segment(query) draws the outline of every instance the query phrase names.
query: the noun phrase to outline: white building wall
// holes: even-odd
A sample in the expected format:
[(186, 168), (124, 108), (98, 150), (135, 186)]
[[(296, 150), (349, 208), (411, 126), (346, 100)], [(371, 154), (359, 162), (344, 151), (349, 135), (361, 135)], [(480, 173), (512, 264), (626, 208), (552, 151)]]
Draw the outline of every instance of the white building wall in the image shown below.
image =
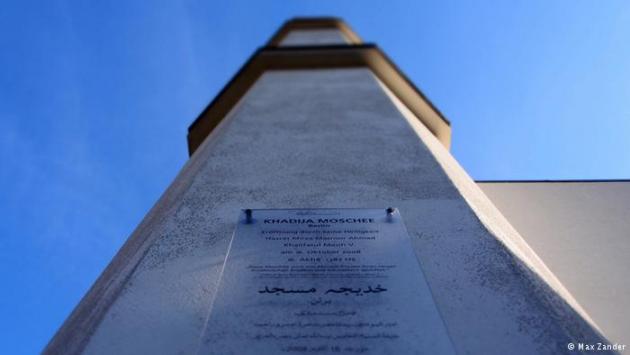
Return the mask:
[(409, 231), (414, 248), (454, 345), (460, 353), (506, 354), (557, 353), (567, 352), (566, 344), (577, 338), (592, 342), (600, 339), (582, 315), (571, 308), (572, 297), (562, 292), (562, 286), (544, 282), (554, 280), (511, 229), (438, 141), (422, 126), (413, 126), (388, 96), (369, 69), (271, 71), (265, 73), (221, 124), (197, 150), (165, 195), (132, 237), (144, 244), (130, 259), (130, 275), (115, 275), (125, 285), (120, 293), (112, 291), (105, 303), (111, 302), (98, 326), (87, 342), (86, 352), (92, 354), (195, 353), (211, 299), (215, 294), (220, 270), (241, 208), (398, 207)]
[(584, 308), (609, 339), (621, 343), (630, 344), (630, 181), (611, 182), (487, 182), (478, 184), (483, 190)]

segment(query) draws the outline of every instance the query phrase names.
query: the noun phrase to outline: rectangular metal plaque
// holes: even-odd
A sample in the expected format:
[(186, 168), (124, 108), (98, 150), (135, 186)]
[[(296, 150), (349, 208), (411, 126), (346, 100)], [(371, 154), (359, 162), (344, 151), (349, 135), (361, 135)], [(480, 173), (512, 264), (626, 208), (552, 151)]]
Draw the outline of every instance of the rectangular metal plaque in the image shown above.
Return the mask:
[(293, 209), (289, 210), (255, 210), (242, 213), (228, 252), (220, 282), (201, 341), (199, 354), (276, 354), (280, 353), (325, 354), (333, 353), (352, 354), (419, 354), (453, 354), (453, 348), (413, 250), (398, 210), (374, 209)]

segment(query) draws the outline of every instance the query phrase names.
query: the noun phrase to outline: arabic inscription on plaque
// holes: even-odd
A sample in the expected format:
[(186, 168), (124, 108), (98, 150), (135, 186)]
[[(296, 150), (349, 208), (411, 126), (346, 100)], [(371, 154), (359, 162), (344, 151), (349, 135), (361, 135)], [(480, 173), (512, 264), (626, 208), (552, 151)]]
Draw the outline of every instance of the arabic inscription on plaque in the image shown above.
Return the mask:
[(211, 308), (199, 350), (199, 354), (378, 354), (382, 353), (401, 354), (448, 354), (455, 353), (415, 255), (399, 212), (394, 209), (291, 209), (287, 210), (246, 210), (241, 214), (225, 262), (218, 289)]

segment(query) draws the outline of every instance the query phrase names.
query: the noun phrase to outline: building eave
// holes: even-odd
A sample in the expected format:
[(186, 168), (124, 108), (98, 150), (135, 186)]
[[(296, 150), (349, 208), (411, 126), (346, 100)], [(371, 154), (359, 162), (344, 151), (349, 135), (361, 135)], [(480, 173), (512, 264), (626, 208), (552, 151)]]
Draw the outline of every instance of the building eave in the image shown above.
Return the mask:
[(370, 44), (352, 45), (275, 47), (265, 47), (258, 49), (191, 125), (188, 131), (188, 144), (189, 152), (191, 156), (204, 140), (246, 93), (263, 73), (268, 70), (293, 70), (365, 67), (370, 69), (418, 118), (439, 140), (445, 147), (450, 148), (451, 134), (450, 123), (429, 100), (392, 62), (376, 45)]

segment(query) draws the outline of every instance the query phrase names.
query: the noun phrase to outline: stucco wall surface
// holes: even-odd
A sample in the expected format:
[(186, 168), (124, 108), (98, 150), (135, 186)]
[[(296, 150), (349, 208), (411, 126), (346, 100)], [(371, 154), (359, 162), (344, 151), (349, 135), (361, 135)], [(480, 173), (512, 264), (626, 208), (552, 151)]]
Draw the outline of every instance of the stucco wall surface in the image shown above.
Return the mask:
[(116, 276), (123, 286), (119, 291), (111, 281), (110, 303), (87, 342), (84, 352), (92, 354), (160, 354), (195, 353), (211, 301), (215, 294), (220, 271), (240, 210), (246, 208), (371, 208), (398, 207), (412, 239), (413, 246), (456, 350), (463, 354), (554, 354), (568, 352), (566, 344), (577, 339), (596, 341), (601, 339), (582, 314), (569, 307), (573, 300), (557, 285), (550, 285), (543, 266), (514, 233), (477, 187), (454, 162), (443, 146), (422, 127), (413, 127), (368, 69), (270, 71), (265, 73), (219, 126), (196, 151), (166, 194), (132, 237), (144, 242), (130, 259), (129, 274)]
[(478, 184), (501, 211), (584, 308), (610, 340), (630, 345), (630, 181), (612, 181), (608, 182), (488, 182)]

